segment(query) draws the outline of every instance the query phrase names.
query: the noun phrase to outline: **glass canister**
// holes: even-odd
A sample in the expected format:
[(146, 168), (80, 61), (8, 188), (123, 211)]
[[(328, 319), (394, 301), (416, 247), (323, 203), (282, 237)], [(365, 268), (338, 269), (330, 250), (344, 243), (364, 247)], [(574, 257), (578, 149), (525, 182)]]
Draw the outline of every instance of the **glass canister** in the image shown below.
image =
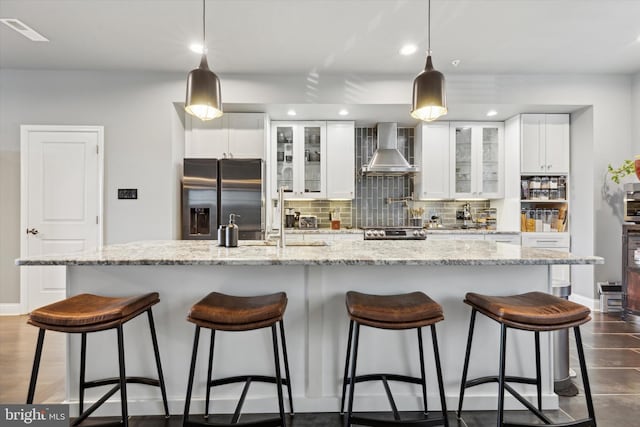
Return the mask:
[(550, 227), (552, 232), (557, 232), (558, 230), (558, 224), (559, 210), (557, 209), (552, 209), (551, 218), (551, 225)]
[(530, 179), (529, 188), (532, 189), (540, 189), (541, 183), (541, 178), (539, 177), (534, 177)]
[(551, 209), (545, 209), (544, 211), (543, 228), (543, 232), (549, 232), (551, 231), (552, 211)]
[(558, 198), (564, 200), (566, 199), (566, 188), (565, 184), (559, 184), (558, 187)]
[(549, 178), (548, 176), (544, 176), (540, 178), (540, 189), (547, 190), (549, 189)]
[(554, 176), (549, 178), (549, 189), (557, 189), (558, 185), (558, 177), (557, 177)]
[(533, 209), (529, 209), (527, 210), (526, 231), (529, 232), (535, 232), (536, 230), (535, 217), (535, 210)]
[(538, 191), (540, 191), (540, 195), (539, 199), (542, 200), (549, 200), (549, 189), (542, 189)]
[(558, 195), (559, 193), (557, 189), (550, 189), (549, 192), (549, 200), (555, 200), (559, 198)]
[(535, 209), (535, 231), (537, 232), (541, 232), (543, 231), (544, 211), (543, 209)]
[(520, 226), (521, 224), (521, 232), (525, 232), (527, 231), (526, 227), (527, 215), (527, 210), (526, 208), (522, 208), (521, 211)]

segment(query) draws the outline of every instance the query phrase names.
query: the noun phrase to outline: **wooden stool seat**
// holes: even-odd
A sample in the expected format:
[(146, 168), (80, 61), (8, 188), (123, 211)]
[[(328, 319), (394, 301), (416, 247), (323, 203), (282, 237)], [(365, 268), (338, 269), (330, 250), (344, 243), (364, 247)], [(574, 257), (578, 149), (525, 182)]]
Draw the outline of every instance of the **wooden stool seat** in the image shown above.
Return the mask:
[(205, 328), (230, 331), (241, 331), (261, 328), (270, 326), (282, 320), (287, 304), (287, 295), (282, 292), (273, 294), (247, 297), (233, 296), (216, 292), (212, 292), (191, 307), (187, 320)]
[(108, 297), (89, 294), (81, 294), (36, 309), (29, 314), (28, 323), (41, 328), (65, 332), (92, 332), (112, 328), (118, 324), (122, 324), (134, 317), (147, 310), (152, 306), (159, 302), (159, 294), (155, 292), (131, 297)]
[(346, 304), (348, 313), (351, 319), (368, 326), (385, 329), (411, 329), (434, 324), (444, 319), (442, 307), (425, 294), (421, 292), (417, 292), (395, 295), (371, 295), (349, 290), (346, 295)]
[(510, 296), (489, 296), (473, 293), (467, 293), (464, 302), (491, 318), (499, 322), (515, 328), (536, 331), (548, 331), (567, 328), (580, 325), (590, 320), (590, 309), (584, 306), (552, 295), (540, 292), (531, 292), (523, 294)]

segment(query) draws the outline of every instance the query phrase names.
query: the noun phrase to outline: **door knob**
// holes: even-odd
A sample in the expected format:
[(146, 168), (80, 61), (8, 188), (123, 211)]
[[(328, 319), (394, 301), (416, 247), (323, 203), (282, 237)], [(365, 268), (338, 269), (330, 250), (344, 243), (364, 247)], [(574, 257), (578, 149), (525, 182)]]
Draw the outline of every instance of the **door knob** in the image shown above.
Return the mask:
[(37, 229), (33, 228), (29, 229), (27, 229), (26, 232), (27, 234), (31, 234), (36, 235), (40, 232)]

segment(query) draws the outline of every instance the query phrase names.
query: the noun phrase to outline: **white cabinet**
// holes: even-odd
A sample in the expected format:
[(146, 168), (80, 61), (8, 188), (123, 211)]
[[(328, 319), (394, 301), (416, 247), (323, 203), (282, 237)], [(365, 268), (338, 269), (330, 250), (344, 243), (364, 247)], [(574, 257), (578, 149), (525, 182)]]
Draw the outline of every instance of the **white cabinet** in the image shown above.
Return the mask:
[(451, 149), (450, 170), (450, 178), (451, 197), (463, 199), (468, 198), (498, 199), (503, 197), (504, 191), (504, 165), (503, 161), (504, 155), (504, 123), (490, 122), (474, 122), (470, 123), (452, 122), (450, 126)]
[(418, 199), (445, 199), (450, 198), (450, 134), (448, 122), (436, 122), (434, 123), (424, 123), (417, 125), (415, 133), (415, 158), (420, 168), (420, 172), (415, 175), (414, 182), (415, 194)]
[(355, 123), (352, 121), (330, 121), (326, 123), (327, 155), (327, 171), (326, 175), (327, 181), (327, 198), (332, 199), (354, 199), (355, 195)]
[(265, 129), (266, 115), (262, 113), (228, 113), (217, 119), (204, 122), (186, 114), (185, 158), (256, 158), (265, 159), (266, 134)]
[(527, 174), (548, 173), (569, 173), (570, 124), (568, 114), (522, 114), (521, 119), (521, 173)]
[(484, 240), (484, 234), (466, 233), (435, 233), (433, 234), (428, 234), (427, 237), (428, 240)]
[(273, 198), (277, 197), (279, 187), (285, 187), (285, 198), (289, 199), (312, 198), (326, 198), (327, 192), (326, 166), (327, 158), (326, 122), (277, 122), (273, 121), (271, 128), (271, 194)]
[[(568, 253), (570, 250), (570, 237), (568, 233), (526, 233), (522, 235), (522, 246), (545, 249), (552, 249)], [(552, 280), (557, 281), (570, 282), (570, 265), (552, 265)]]

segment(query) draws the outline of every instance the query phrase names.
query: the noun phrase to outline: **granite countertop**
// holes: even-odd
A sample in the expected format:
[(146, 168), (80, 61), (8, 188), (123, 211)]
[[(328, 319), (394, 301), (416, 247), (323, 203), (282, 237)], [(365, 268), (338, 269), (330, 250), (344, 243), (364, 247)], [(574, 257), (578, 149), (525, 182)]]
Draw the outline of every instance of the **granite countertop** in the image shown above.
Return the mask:
[(236, 248), (217, 247), (216, 241), (141, 241), (107, 246), (96, 252), (30, 257), (16, 260), (16, 265), (432, 265), (539, 265), (562, 264), (603, 264), (603, 258), (592, 256), (575, 256), (568, 253), (549, 249), (537, 249), (487, 241), (468, 241), (456, 240), (434, 241), (369, 241), (359, 240), (355, 241), (335, 241), (319, 247), (317, 242), (312, 245), (290, 245), (283, 249), (266, 245), (260, 241), (240, 241), (240, 246)]
[[(458, 228), (451, 228), (443, 227), (445, 228), (425, 229), (428, 234), (501, 234), (516, 235), (521, 233), (518, 231), (512, 231), (492, 230), (473, 228), (464, 229)], [(334, 230), (327, 228), (322, 228), (318, 229), (285, 229), (286, 234), (363, 234), (364, 230), (359, 228), (353, 228), (349, 229), (343, 228), (338, 230)]]

